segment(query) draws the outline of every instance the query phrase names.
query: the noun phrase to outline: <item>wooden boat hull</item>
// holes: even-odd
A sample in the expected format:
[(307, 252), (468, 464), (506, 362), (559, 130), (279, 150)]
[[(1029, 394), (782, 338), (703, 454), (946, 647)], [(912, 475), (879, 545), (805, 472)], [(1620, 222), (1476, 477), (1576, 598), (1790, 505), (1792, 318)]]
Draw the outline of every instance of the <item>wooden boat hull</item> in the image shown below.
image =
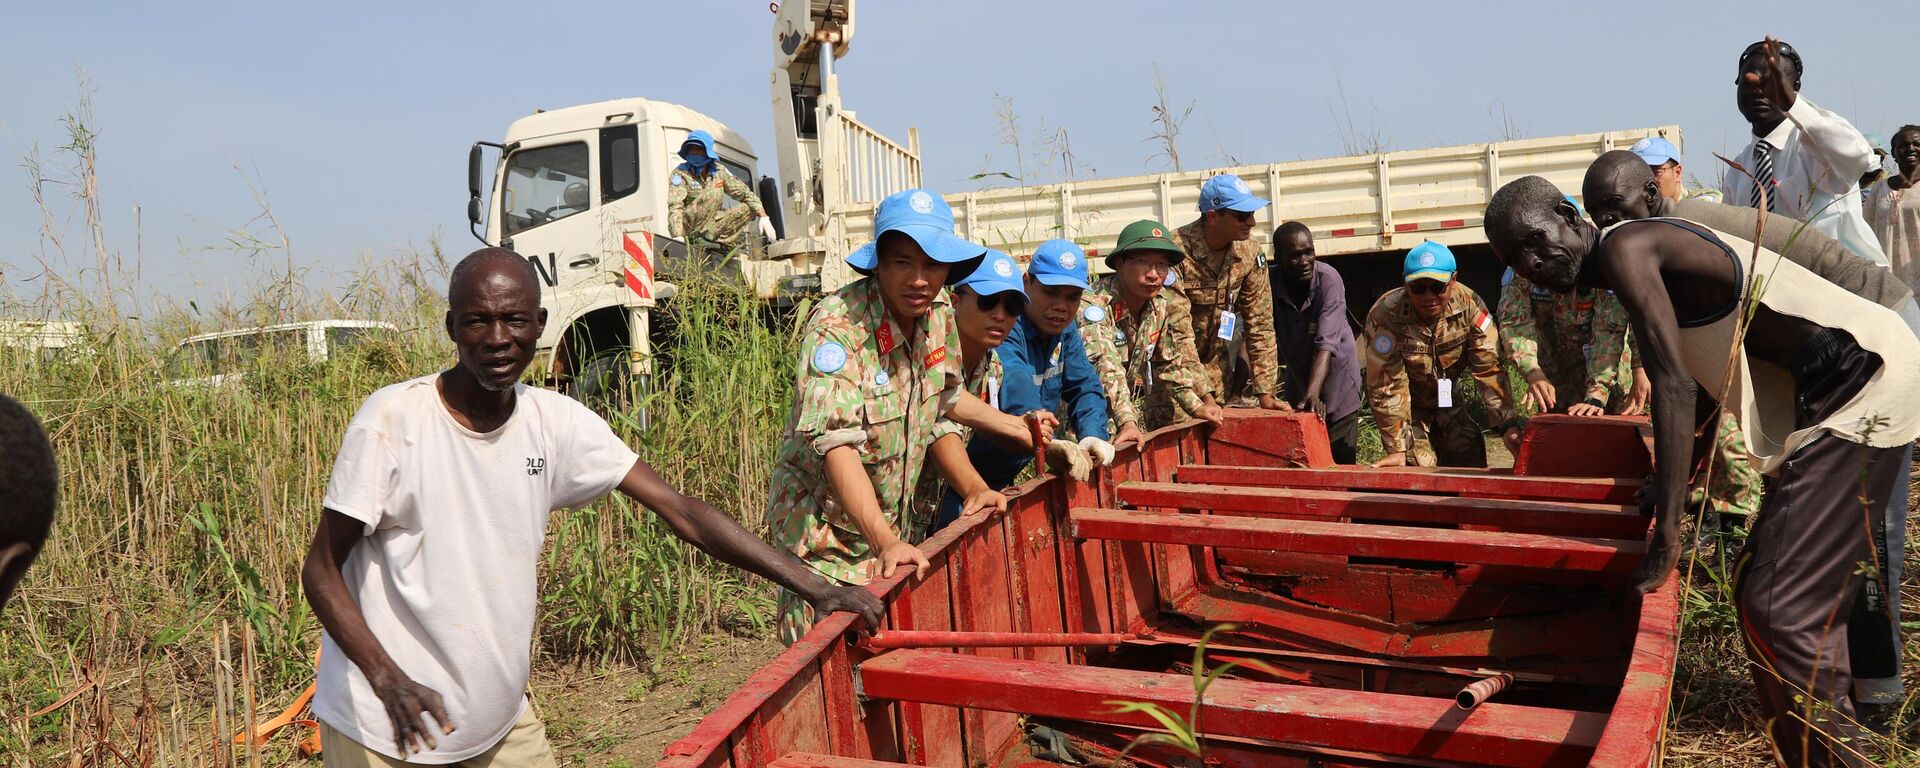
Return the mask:
[[(1631, 504), (1651, 462), (1639, 421), (1611, 418), (1540, 417), (1533, 421), (1513, 471), (1333, 468), (1317, 419), (1250, 412), (1217, 429), (1194, 423), (1157, 432), (1088, 482), (1042, 477), (1022, 485), (1006, 513), (962, 520), (927, 542), (934, 565), (923, 578), (899, 577), (872, 585), (890, 603), (887, 632), (1124, 633), (1131, 639), (1111, 647), (863, 648), (850, 641), (851, 615), (833, 615), (755, 675), (665, 755), (660, 765), (686, 768), (836, 765), (1023, 766), (1113, 763), (1132, 736), (1161, 726), (1145, 713), (1116, 711), (1114, 701), (1151, 702), (1185, 715), (1194, 700), (1190, 674), (1195, 640), (1210, 626), (1231, 623), (1209, 646), (1206, 664), (1259, 660), (1209, 688), (1200, 710), (1210, 766), (1598, 766), (1634, 768), (1655, 764), (1664, 727), (1678, 626), (1675, 584), (1641, 597), (1627, 582), (1643, 548), (1648, 523)], [(1464, 686), (1505, 675), (1492, 699), (1469, 710), (1454, 702)], [(1143, 765), (1199, 765), (1165, 748), (1147, 747), (1129, 755)]]

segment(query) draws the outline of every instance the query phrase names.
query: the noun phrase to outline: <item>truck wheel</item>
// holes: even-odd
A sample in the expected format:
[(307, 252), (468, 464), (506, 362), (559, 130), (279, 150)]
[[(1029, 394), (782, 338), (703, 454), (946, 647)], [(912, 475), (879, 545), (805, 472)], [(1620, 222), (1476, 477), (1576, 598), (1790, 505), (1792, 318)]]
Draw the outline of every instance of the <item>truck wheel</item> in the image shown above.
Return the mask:
[(609, 415), (622, 410), (637, 399), (633, 387), (629, 350), (622, 347), (600, 352), (580, 363), (573, 381), (572, 394), (576, 399), (602, 415)]

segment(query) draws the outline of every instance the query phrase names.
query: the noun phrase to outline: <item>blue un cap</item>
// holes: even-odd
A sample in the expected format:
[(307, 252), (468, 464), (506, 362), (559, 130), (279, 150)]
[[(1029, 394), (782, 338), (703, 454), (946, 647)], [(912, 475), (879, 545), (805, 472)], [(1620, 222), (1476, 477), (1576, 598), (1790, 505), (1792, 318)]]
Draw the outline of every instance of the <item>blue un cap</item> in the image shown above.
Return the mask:
[(1203, 213), (1223, 209), (1227, 209), (1239, 212), (1252, 212), (1268, 205), (1268, 200), (1254, 196), (1245, 182), (1234, 174), (1221, 174), (1208, 179), (1203, 185), (1198, 206)]
[(1451, 283), (1457, 268), (1455, 257), (1445, 245), (1431, 241), (1425, 241), (1408, 252), (1403, 265), (1404, 283), (1410, 283), (1420, 279), (1431, 279), (1443, 283)]
[(1084, 250), (1069, 240), (1055, 238), (1042, 243), (1036, 251), (1027, 268), (1027, 274), (1042, 284), (1053, 286), (1067, 286), (1088, 289), (1088, 266)]
[[(870, 274), (877, 262), (877, 244), (881, 236), (888, 232), (899, 232), (911, 237), (934, 261), (951, 264), (981, 257), (987, 249), (983, 246), (955, 237), (952, 209), (941, 197), (923, 189), (910, 189), (890, 195), (881, 201), (876, 210), (874, 221), (874, 240), (846, 256), (847, 263), (864, 275)], [(955, 280), (966, 275), (953, 273), (948, 280)]]
[(1650, 136), (1635, 142), (1631, 147), (1630, 151), (1640, 158), (1650, 166), (1660, 166), (1670, 161), (1677, 161), (1679, 157), (1679, 151), (1671, 142), (1662, 137)]
[(955, 287), (965, 286), (977, 296), (989, 296), (1010, 291), (1025, 296), (1019, 269), (1011, 256), (1001, 251), (988, 248), (980, 265), (964, 278), (954, 283)]

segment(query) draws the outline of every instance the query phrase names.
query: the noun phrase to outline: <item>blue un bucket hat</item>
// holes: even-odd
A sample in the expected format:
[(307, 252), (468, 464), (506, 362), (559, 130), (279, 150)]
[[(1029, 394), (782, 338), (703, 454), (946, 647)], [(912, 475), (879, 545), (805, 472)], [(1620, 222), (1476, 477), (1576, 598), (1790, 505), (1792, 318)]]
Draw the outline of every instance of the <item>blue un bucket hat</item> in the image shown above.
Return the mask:
[(1027, 273), (1040, 283), (1051, 286), (1070, 286), (1088, 290), (1088, 266), (1084, 250), (1069, 240), (1055, 238), (1042, 243), (1036, 251), (1027, 268)]
[[(931, 259), (942, 263), (953, 264), (981, 257), (988, 250), (983, 246), (955, 237), (952, 209), (940, 196), (923, 189), (910, 189), (890, 195), (881, 201), (877, 208), (874, 221), (874, 240), (846, 256), (847, 263), (863, 275), (870, 275), (877, 262), (877, 245), (880, 237), (889, 232), (899, 232), (912, 238)], [(951, 273), (948, 284), (968, 275)]]

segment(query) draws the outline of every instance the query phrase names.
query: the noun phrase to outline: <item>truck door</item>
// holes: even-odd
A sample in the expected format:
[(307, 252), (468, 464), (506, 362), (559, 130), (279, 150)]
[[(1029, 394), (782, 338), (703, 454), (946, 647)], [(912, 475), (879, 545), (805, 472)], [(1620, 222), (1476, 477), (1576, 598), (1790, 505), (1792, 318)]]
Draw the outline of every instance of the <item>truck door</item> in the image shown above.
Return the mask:
[[(506, 157), (499, 197), (502, 236), (514, 250), (534, 261), (546, 299), (553, 299), (574, 286), (605, 281), (597, 216), (587, 215), (596, 205), (591, 169), (596, 161), (593, 132), (544, 138), (539, 145), (521, 145)], [(560, 307), (549, 307), (550, 314), (567, 317)]]

